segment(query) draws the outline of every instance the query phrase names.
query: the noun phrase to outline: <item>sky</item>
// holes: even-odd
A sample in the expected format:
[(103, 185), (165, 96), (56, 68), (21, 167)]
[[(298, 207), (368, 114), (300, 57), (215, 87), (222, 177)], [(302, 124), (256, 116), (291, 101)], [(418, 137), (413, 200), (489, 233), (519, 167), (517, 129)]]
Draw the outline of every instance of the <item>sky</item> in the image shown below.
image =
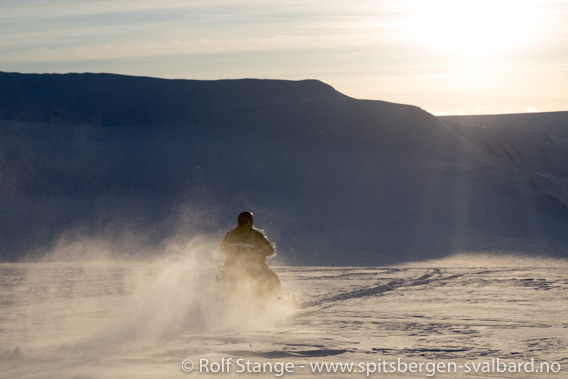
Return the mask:
[(30, 73), (102, 72), (178, 79), (266, 78), (295, 80), (317, 79), (354, 98), (379, 100), (416, 105), (436, 115), (513, 113), (568, 110), (568, 0), (190, 0), (1, 0), (0, 5), (0, 71)]

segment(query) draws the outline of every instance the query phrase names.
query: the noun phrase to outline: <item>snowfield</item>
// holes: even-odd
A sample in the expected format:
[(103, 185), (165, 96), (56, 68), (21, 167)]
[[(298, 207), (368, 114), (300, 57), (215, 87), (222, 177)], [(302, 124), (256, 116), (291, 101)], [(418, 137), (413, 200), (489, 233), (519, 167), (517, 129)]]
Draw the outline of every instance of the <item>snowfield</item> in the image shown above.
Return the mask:
[(457, 255), (449, 258), (387, 267), (273, 267), (281, 278), (284, 289), (294, 293), (300, 305), (297, 310), (286, 304), (258, 306), (224, 298), (215, 292), (215, 266), (211, 259), (184, 256), (149, 262), (80, 262), (8, 263), (0, 265), (0, 378), (146, 378), (235, 377), (369, 377), (568, 378), (568, 285), (566, 261), (512, 256)]
[[(258, 378), (440, 377), (455, 378), (568, 378), (568, 112), (486, 116), (435, 117), (416, 106), (350, 98), (318, 80), (171, 80), (108, 74), (0, 74), (0, 263), (0, 300), (0, 378)], [(298, 305), (285, 301), (263, 303), (226, 296), (217, 289), (220, 241), (244, 209), (250, 211), (283, 253), (271, 263), (287, 292), (295, 295)]]

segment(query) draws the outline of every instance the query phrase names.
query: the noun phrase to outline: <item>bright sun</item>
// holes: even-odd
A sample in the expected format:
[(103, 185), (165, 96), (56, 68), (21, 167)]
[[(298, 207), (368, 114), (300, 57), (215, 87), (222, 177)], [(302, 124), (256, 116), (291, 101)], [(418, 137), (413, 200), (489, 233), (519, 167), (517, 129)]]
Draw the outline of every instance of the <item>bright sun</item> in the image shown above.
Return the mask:
[(436, 46), (447, 51), (459, 53), (467, 56), (480, 58), (498, 51), (516, 46), (524, 42), (530, 35), (534, 27), (534, 13), (536, 0), (420, 0), (412, 0), (414, 16), (411, 22), (411, 29), (420, 42)]

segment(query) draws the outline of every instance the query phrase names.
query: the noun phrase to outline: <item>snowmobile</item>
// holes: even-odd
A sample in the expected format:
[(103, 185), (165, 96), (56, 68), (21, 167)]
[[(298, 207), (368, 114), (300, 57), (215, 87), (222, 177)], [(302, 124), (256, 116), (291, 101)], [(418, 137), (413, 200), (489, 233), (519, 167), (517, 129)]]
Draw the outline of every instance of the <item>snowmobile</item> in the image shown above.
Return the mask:
[[(250, 259), (242, 259), (243, 264), (233, 264), (229, 266), (218, 265), (219, 274), (216, 279), (218, 292), (224, 295), (245, 300), (251, 300), (260, 304), (264, 304), (274, 302), (288, 304), (297, 307), (298, 303), (291, 292), (282, 291), (280, 279), (276, 273), (267, 266), (269, 262), (252, 264)], [(274, 254), (269, 258), (273, 259), (276, 255), (276, 248), (273, 242)]]

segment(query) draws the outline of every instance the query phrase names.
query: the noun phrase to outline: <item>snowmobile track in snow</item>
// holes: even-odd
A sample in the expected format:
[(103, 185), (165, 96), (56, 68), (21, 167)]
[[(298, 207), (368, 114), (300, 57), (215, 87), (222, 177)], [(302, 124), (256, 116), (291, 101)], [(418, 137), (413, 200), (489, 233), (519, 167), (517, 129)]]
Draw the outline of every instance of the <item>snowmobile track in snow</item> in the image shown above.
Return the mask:
[(452, 279), (462, 275), (454, 275), (444, 278), (440, 269), (435, 268), (433, 269), (429, 269), (421, 276), (417, 278), (405, 279), (393, 279), (385, 283), (381, 283), (375, 286), (368, 288), (363, 288), (326, 297), (325, 297), (312, 301), (305, 302), (300, 304), (300, 308), (303, 309), (321, 305), (326, 305), (333, 302), (349, 300), (366, 297), (377, 296), (402, 288), (425, 285), (442, 279)]

